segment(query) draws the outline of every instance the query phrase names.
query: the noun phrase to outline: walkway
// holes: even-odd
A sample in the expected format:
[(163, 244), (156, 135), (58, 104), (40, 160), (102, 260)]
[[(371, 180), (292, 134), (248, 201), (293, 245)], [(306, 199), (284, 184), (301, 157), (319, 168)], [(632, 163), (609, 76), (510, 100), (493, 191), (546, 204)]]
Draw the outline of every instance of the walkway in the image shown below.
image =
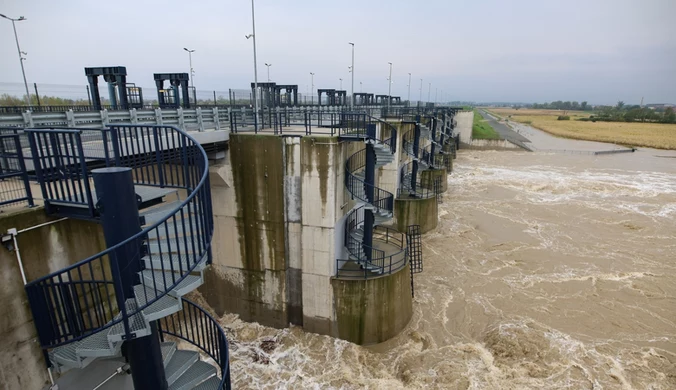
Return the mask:
[(516, 141), (517, 143), (530, 142), (530, 140), (513, 130), (505, 124), (499, 122), (489, 115), (483, 110), (479, 110), (479, 112), (489, 125), (504, 139), (512, 142)]

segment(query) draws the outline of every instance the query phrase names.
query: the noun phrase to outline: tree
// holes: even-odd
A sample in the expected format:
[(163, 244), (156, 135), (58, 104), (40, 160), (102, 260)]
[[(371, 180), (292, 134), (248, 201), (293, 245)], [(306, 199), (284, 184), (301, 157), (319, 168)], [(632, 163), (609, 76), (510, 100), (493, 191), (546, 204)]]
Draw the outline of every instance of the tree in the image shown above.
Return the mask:
[(665, 123), (676, 123), (676, 114), (673, 107), (667, 107), (663, 115), (662, 121)]
[(584, 101), (580, 103), (580, 106), (581, 110), (586, 111), (588, 107), (588, 102), (586, 101)]
[(624, 107), (625, 103), (622, 101), (618, 101), (616, 107), (616, 109), (620, 110)]

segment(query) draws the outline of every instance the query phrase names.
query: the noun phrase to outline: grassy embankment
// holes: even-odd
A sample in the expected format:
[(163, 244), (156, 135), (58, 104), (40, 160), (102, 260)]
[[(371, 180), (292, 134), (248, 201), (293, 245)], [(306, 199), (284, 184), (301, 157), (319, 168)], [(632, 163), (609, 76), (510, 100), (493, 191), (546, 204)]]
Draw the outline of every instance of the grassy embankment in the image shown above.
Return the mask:
[(499, 135), (483, 118), (475, 109), (474, 112), (474, 118), (472, 130), (472, 139), (501, 139)]
[(637, 122), (602, 122), (580, 121), (575, 119), (591, 116), (592, 112), (576, 111), (567, 111), (566, 115), (570, 116), (570, 120), (557, 120), (558, 115), (563, 115), (563, 111), (555, 110), (496, 108), (490, 109), (491, 113), (506, 119), (527, 124), (556, 136), (575, 139), (613, 143), (632, 146), (639, 146), (655, 148), (676, 150), (676, 124), (643, 123)]

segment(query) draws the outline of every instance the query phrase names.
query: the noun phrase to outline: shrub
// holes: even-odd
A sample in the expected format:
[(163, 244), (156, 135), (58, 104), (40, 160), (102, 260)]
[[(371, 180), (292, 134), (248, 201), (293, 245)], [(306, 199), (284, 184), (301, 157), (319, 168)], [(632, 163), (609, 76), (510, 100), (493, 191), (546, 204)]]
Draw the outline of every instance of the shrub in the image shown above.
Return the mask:
[(570, 120), (570, 116), (566, 115), (562, 115), (558, 116), (557, 120)]

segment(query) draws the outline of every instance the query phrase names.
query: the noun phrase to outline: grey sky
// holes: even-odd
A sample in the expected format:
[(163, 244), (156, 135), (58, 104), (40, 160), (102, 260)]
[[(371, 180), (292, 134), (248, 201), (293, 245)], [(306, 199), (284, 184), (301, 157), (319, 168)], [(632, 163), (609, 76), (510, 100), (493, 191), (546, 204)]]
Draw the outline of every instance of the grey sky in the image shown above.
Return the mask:
[[(315, 72), (315, 88), (338, 88), (340, 77), (349, 92), (350, 41), (355, 42), (355, 91), (362, 80), (364, 92), (387, 93), (388, 62), (394, 62), (393, 95), (407, 96), (408, 72), (413, 74), (411, 98), (418, 100), (421, 77), (423, 81), (423, 99), (427, 98), (428, 82), (432, 82), (432, 101), (437, 88), (448, 100), (515, 101), (587, 100), (593, 103), (639, 102), (643, 95), (647, 102), (676, 102), (676, 0), (568, 0), (564, 1), (522, 0), (427, 1), (371, 0), (257, 0), (256, 9), (259, 81), (266, 80), (265, 62), (271, 63), (271, 79), (279, 83), (298, 84), (302, 93), (310, 82), (309, 72)], [(89, 0), (0, 0), (0, 13), (15, 17), (23, 15), (29, 20), (17, 23), (22, 49), (27, 52), (26, 70), (29, 82), (85, 85), (84, 66), (127, 66), (129, 81), (152, 88), (152, 72), (188, 72), (188, 60), (185, 46), (196, 50), (193, 57), (197, 90), (223, 90), (246, 87), (253, 79), (252, 46), (244, 36), (251, 32), (250, 1), (214, 0), (118, 0), (111, 3)], [(10, 21), (0, 19), (0, 82), (21, 82), (21, 75)]]

